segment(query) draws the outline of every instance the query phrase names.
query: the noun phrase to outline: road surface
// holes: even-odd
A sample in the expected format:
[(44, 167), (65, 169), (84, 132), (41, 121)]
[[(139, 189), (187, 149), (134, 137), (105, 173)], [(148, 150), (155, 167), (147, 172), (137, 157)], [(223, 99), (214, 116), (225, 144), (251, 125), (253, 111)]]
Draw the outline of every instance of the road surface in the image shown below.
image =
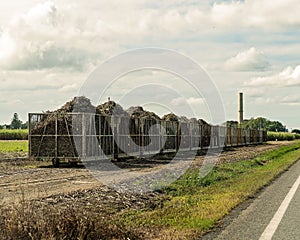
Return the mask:
[(278, 178), (270, 185), (257, 195), (255, 199), (244, 204), (236, 209), (228, 216), (224, 219), (219, 229), (205, 235), (200, 239), (237, 240), (270, 240), (300, 240), (300, 160), (287, 171)]

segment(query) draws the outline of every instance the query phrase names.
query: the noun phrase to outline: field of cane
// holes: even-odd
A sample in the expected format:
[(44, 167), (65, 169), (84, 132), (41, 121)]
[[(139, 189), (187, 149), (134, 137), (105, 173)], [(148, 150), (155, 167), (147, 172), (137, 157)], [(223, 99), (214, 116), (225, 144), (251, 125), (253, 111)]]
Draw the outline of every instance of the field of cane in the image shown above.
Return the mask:
[(28, 130), (26, 129), (17, 129), (13, 130), (9, 129), (0, 129), (0, 140), (27, 140), (28, 136)]
[(268, 141), (291, 141), (296, 139), (300, 139), (300, 134), (297, 134), (285, 132), (267, 132), (267, 135)]

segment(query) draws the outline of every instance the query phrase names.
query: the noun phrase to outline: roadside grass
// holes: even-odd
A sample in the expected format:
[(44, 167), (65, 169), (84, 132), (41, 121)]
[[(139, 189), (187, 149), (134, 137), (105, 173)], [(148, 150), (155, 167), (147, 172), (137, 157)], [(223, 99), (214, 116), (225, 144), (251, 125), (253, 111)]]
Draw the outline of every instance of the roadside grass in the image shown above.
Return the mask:
[[(300, 142), (295, 142), (295, 144), (278, 148), (270, 151), (254, 159), (231, 163), (224, 164), (217, 166), (204, 178), (200, 178), (197, 169), (191, 169), (180, 178), (168, 187), (164, 189), (164, 193), (170, 196), (170, 200), (163, 203), (162, 207), (152, 210), (147, 210), (140, 212), (130, 211), (120, 214), (120, 220), (131, 226), (157, 227), (161, 227), (164, 232), (175, 232), (174, 239), (185, 239), (185, 235), (192, 239), (192, 236), (196, 236), (207, 231), (217, 224), (219, 220), (229, 213), (236, 206), (252, 196), (264, 186), (271, 182), (278, 174), (284, 171), (299, 159), (300, 155)], [(168, 239), (163, 237), (160, 239)]]
[(27, 140), (28, 136), (28, 129), (14, 129), (16, 130), (8, 129), (0, 129), (0, 140)]
[(7, 141), (3, 140), (0, 140), (0, 152), (28, 152), (28, 141), (26, 140), (11, 140)]

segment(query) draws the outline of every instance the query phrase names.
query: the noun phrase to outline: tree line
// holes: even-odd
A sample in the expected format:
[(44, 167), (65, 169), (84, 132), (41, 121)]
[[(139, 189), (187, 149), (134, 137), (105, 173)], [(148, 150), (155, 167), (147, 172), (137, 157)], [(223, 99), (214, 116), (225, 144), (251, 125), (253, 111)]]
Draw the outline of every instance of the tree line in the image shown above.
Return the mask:
[[(262, 117), (257, 117), (259, 118), (252, 118), (248, 120), (244, 120), (240, 125), (237, 121), (227, 121), (226, 124), (227, 126), (234, 127), (239, 127), (247, 129), (264, 129), (271, 132), (288, 132), (288, 130), (285, 125), (278, 121), (272, 121)], [(294, 129), (293, 128), (292, 133), (295, 133), (300, 134), (300, 130), (296, 129)]]
[(27, 120), (24, 124), (19, 118), (18, 113), (14, 113), (10, 124), (8, 124), (0, 125), (0, 129), (28, 129), (28, 122)]

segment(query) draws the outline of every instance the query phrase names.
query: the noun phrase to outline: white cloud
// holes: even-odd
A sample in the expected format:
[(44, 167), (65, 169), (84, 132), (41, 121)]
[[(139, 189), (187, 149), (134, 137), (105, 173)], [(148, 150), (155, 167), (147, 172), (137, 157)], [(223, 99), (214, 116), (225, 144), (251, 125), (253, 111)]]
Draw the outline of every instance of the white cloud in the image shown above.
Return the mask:
[(85, 36), (85, 47), (76, 39), (82, 39), (83, 34), (79, 31), (75, 32), (76, 26), (72, 26), (73, 23), (65, 22), (64, 15), (64, 8), (60, 13), (53, 2), (46, 2), (33, 7), (26, 13), (13, 17), (11, 21), (0, 34), (0, 68), (4, 69), (19, 70), (29, 70), (53, 68), (71, 69), (76, 70), (81, 70), (95, 61), (97, 54), (88, 48), (91, 36)]
[(272, 0), (274, 1), (266, 0), (253, 0), (249, 1), (236, 1), (219, 3), (215, 3), (212, 8), (212, 17), (213, 21), (221, 25), (230, 27), (235, 26), (257, 27), (265, 29), (274, 29), (283, 28), (287, 26), (294, 26), (296, 27), (300, 25), (300, 17), (299, 13), (300, 9), (300, 5), (298, 0)]
[(282, 71), (279, 73), (269, 76), (253, 78), (248, 82), (245, 84), (248, 86), (277, 86), (281, 87), (290, 86), (300, 86), (300, 65), (299, 65), (294, 68), (290, 66), (286, 68)]
[(6, 60), (15, 53), (16, 45), (15, 41), (14, 40), (10, 34), (6, 31), (4, 33), (3, 31), (0, 37), (0, 61), (4, 61)]
[(78, 91), (78, 87), (77, 84), (71, 84), (69, 85), (65, 85), (61, 87), (58, 91), (63, 92), (74, 92)]
[(236, 15), (239, 14), (241, 8), (242, 9), (243, 8), (243, 4), (241, 2), (235, 1), (237, 2), (225, 3), (215, 3), (212, 8), (212, 18), (214, 22), (222, 24), (228, 24), (233, 22)]
[(177, 98), (175, 98), (171, 100), (171, 104), (174, 106), (179, 106), (187, 104), (192, 105), (203, 105), (205, 103), (205, 99), (201, 98), (189, 97), (190, 98), (179, 97)]
[(262, 71), (266, 70), (269, 66), (269, 62), (267, 61), (265, 56), (263, 52), (256, 50), (257, 49), (253, 47), (245, 51), (239, 53), (235, 56), (227, 60), (224, 65), (225, 69), (235, 71)]
[[(31, 70), (36, 69), (57, 68), (82, 70), (86, 65), (96, 64), (101, 60), (129, 47), (156, 45), (162, 43), (174, 40), (185, 43), (184, 38), (192, 33), (195, 38), (201, 38), (202, 34), (206, 34), (210, 31), (221, 33), (225, 31), (224, 24), (234, 28), (241, 25), (267, 28), (271, 25), (285, 27), (300, 24), (299, 10), (295, 0), (279, 1), (254, 0), (241, 2), (217, 3), (211, 6), (207, 3), (201, 3), (194, 1), (185, 1), (181, 0), (152, 3), (137, 0), (123, 1), (113, 0), (108, 5), (106, 1), (91, 1), (88, 5), (83, 1), (70, 2), (66, 3), (48, 1), (34, 6), (25, 13), (14, 16), (10, 22), (0, 32), (0, 68), (5, 69)], [(240, 59), (232, 59), (233, 63), (229, 62), (228, 65), (233, 64)], [(217, 27), (215, 31), (213, 27)]]
[(254, 102), (255, 104), (264, 105), (271, 105), (294, 106), (300, 106), (300, 98), (299, 94), (293, 94), (295, 95), (285, 96), (270, 96), (266, 95), (263, 97), (259, 97), (255, 98)]
[(294, 96), (287, 96), (282, 99), (281, 102), (284, 105), (295, 106), (299, 106), (300, 104), (300, 98), (299, 94), (298, 96), (292, 95)]
[(77, 95), (78, 90), (75, 86), (79, 87), (86, 78), (87, 77), (85, 73), (78, 73), (61, 71), (45, 69), (47, 70), (35, 71), (0, 71), (0, 107), (1, 117), (0, 124), (9, 122), (14, 112), (19, 112), (22, 121), (26, 121), (29, 112), (40, 112), (48, 110), (53, 110), (58, 108), (66, 102), (73, 98), (74, 95)]
[(37, 5), (33, 7), (26, 13), (20, 16), (15, 16), (12, 20), (11, 25), (17, 27), (20, 25), (26, 26), (27, 25), (31, 26), (34, 25), (51, 25), (55, 27), (58, 16), (57, 9), (53, 2), (49, 1), (46, 2), (37, 4)]
[(188, 102), (187, 101), (186, 99), (182, 97), (177, 97), (179, 98), (175, 98), (171, 100), (171, 104), (174, 106), (177, 106), (184, 105)]
[(85, 80), (86, 76), (84, 73), (80, 74), (67, 73), (63, 72), (59, 72), (55, 70), (52, 72), (48, 70), (44, 70), (40, 71), (36, 71), (32, 72), (26, 71), (0, 71), (0, 83), (1, 87), (0, 89), (1, 97), (5, 98), (16, 94), (17, 95), (21, 92), (25, 92), (33, 94), (40, 91), (42, 92), (47, 91), (63, 91), (69, 90), (73, 87), (78, 86)]
[[(245, 91), (245, 97), (249, 96), (249, 101), (254, 102), (261, 96), (265, 100), (262, 91), (268, 90), (267, 101), (271, 103), (276, 94), (281, 95), (280, 91), (274, 93), (274, 88), (268, 88), (268, 81), (273, 85), (284, 86), (287, 78), (293, 86), (298, 83), (293, 76), (294, 68), (288, 73), (289, 77), (281, 77), (279, 73), (268, 76), (255, 82), (251, 77), (257, 76), (257, 71), (265, 70), (268, 66), (262, 50), (268, 57), (273, 69), (281, 70), (283, 66), (296, 66), (300, 48), (298, 28), (300, 24), (299, 5), (298, 0), (273, 0), (217, 1), (214, 5), (211, 1), (183, 0), (148, 1), (144, 0), (112, 0), (108, 2), (103, 0), (92, 0), (87, 3), (83, 0), (51, 1), (46, 2), (35, 0), (12, 0), (0, 2), (2, 13), (0, 17), (0, 68), (8, 71), (2, 77), (0, 72), (1, 90), (0, 99), (21, 99), (26, 106), (19, 107), (10, 100), (8, 106), (0, 105), (2, 122), (6, 115), (10, 117), (9, 109), (26, 112), (54, 109), (73, 97), (74, 93), (88, 74), (99, 62), (128, 49), (153, 46), (175, 49), (191, 57), (204, 66), (217, 66), (209, 72), (215, 79), (225, 102), (236, 102), (236, 92), (242, 88), (253, 89), (249, 94)], [(174, 80), (167, 87), (178, 89), (185, 94), (174, 94), (169, 97), (152, 91), (161, 102), (172, 99), (180, 115), (186, 115), (186, 106), (193, 107), (199, 111), (199, 117), (203, 114), (202, 110), (205, 106), (193, 91)], [(127, 93), (134, 84), (125, 83), (114, 88), (114, 94), (120, 96)], [(150, 80), (158, 84), (167, 82), (171, 77), (155, 76), (156, 81)], [(253, 113), (266, 111), (263, 104), (254, 104)], [(235, 116), (237, 111), (228, 105), (229, 117)], [(228, 71), (224, 72), (224, 56), (233, 57), (226, 62)], [(273, 102), (271, 106), (287, 109), (286, 105)], [(249, 87), (243, 85), (242, 79), (251, 79)], [(283, 89), (283, 96), (294, 89)], [(146, 83), (150, 83), (144, 75), (136, 80), (143, 79)], [(238, 54), (235, 49), (247, 50)], [(286, 116), (281, 109), (275, 112)], [(140, 101), (136, 97), (133, 100), (136, 105)], [(256, 46), (254, 50), (248, 49), (249, 45)], [(267, 87), (256, 88), (263, 83)], [(280, 83), (274, 83), (274, 78), (283, 80), (276, 80)], [(140, 91), (140, 95), (145, 95), (145, 91)], [(181, 95), (184, 99), (175, 100)], [(281, 98), (275, 98), (279, 103)], [(269, 114), (275, 113), (269, 109)]]
[(248, 97), (253, 98), (259, 98), (264, 96), (265, 95), (266, 95), (267, 90), (263, 88), (253, 88), (249, 87), (251, 88), (245, 88), (241, 89), (241, 92), (243, 92), (245, 97), (248, 98)]
[(197, 98), (191, 97), (187, 99), (187, 102), (192, 105), (203, 105), (205, 103), (205, 99), (201, 98)]

